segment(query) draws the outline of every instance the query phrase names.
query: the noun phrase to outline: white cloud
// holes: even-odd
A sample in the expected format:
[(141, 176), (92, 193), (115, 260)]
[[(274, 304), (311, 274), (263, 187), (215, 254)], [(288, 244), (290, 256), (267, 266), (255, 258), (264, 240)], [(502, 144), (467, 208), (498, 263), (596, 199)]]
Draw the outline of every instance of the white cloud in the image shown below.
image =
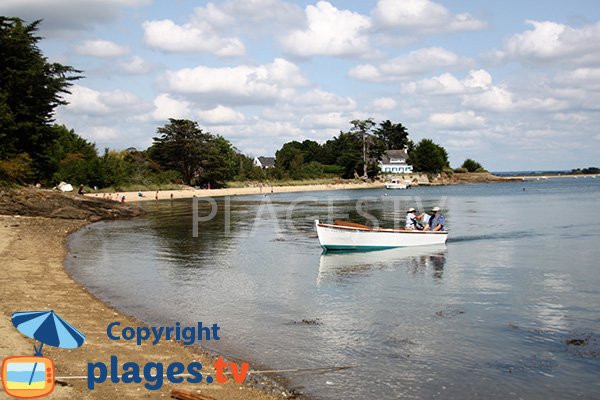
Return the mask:
[(367, 31), (371, 26), (370, 18), (349, 10), (339, 10), (326, 1), (320, 1), (315, 5), (306, 6), (307, 29), (303, 30), (294, 30), (281, 40), (282, 46), (287, 53), (302, 57), (307, 57), (320, 55), (329, 56), (357, 56), (364, 55), (370, 51), (369, 41)]
[(83, 134), (86, 137), (96, 140), (101, 141), (105, 141), (117, 138), (118, 134), (116, 129), (112, 127), (104, 126), (95, 126), (87, 129)]
[(241, 56), (245, 54), (245, 48), (243, 43), (237, 38), (221, 38), (207, 23), (196, 25), (189, 24), (179, 25), (175, 24), (172, 20), (166, 19), (158, 21), (146, 21), (142, 24), (144, 31), (144, 38), (147, 45), (154, 49), (169, 53), (193, 53), (206, 52), (214, 54), (220, 57), (226, 57)]
[(360, 65), (351, 69), (348, 74), (356, 79), (373, 82), (379, 82), (399, 80), (433, 71), (442, 68), (446, 68), (468, 63), (468, 60), (462, 59), (454, 53), (448, 50), (438, 47), (431, 47), (429, 48), (424, 48), (413, 51), (404, 56), (394, 58), (377, 66), (370, 64)]
[(144, 107), (144, 103), (142, 99), (130, 92), (121, 90), (109, 91), (98, 91), (85, 86), (75, 84), (70, 89), (70, 94), (65, 95), (65, 100), (69, 103), (65, 107), (66, 111), (72, 113), (83, 114), (90, 116), (103, 117), (107, 115), (118, 114), (125, 114), (139, 111), (140, 109)]
[(589, 121), (589, 117), (586, 115), (582, 113), (558, 113), (553, 116), (553, 119), (557, 121), (572, 123), (581, 123)]
[(450, 113), (435, 113), (430, 116), (429, 120), (436, 126), (455, 130), (472, 129), (484, 127), (486, 122), (484, 117), (476, 114), (472, 111), (462, 111), (464, 112)]
[(153, 121), (166, 121), (170, 118), (181, 119), (191, 119), (192, 114), (191, 105), (188, 101), (173, 98), (172, 96), (166, 93), (162, 93), (156, 97), (153, 102), (154, 106), (154, 110), (148, 114), (144, 114), (136, 118), (137, 120), (144, 121), (152, 120)]
[(338, 129), (348, 124), (347, 116), (340, 112), (331, 112), (327, 113), (320, 113), (308, 115), (303, 116), (300, 120), (300, 124), (303, 128), (312, 129)]
[(149, 62), (138, 56), (133, 56), (130, 60), (126, 61), (122, 61), (118, 63), (120, 69), (125, 72), (129, 74), (136, 75), (140, 75), (145, 74), (153, 70), (154, 68), (153, 64)]
[(83, 1), (61, 0), (2, 0), (0, 4), (0, 14), (18, 16), (29, 22), (43, 18), (43, 22), (40, 27), (43, 32), (58, 32), (88, 30), (96, 25), (109, 22), (118, 18), (120, 9), (124, 7), (137, 7), (150, 4), (152, 0), (89, 0)]
[(106, 114), (110, 112), (110, 108), (102, 102), (100, 92), (81, 85), (73, 85), (70, 89), (71, 93), (66, 95), (65, 99), (69, 104), (66, 106), (67, 110), (81, 113), (92, 114)]
[(515, 103), (513, 100), (513, 93), (505, 87), (493, 86), (490, 89), (484, 92), (473, 95), (468, 95), (463, 98), (462, 105), (476, 109), (499, 112), (508, 111), (515, 108)]
[(276, 32), (300, 27), (305, 14), (297, 5), (281, 0), (249, 0), (245, 1), (233, 0), (227, 0), (216, 3), (209, 3), (205, 6), (196, 8), (191, 20), (193, 24), (208, 23), (215, 30), (221, 32), (228, 32), (242, 30), (247, 34), (253, 34), (258, 32), (272, 35)]
[(385, 27), (400, 30), (408, 31), (412, 34), (417, 33), (433, 33), (448, 32), (480, 30), (486, 27), (486, 23), (466, 13), (458, 14), (453, 14), (441, 4), (427, 0), (379, 0), (376, 7), (372, 12), (374, 19)]
[(91, 56), (98, 57), (114, 57), (121, 56), (127, 54), (131, 50), (126, 46), (119, 45), (113, 42), (105, 40), (88, 40), (81, 45), (76, 47), (76, 52), (81, 55)]
[(198, 112), (198, 115), (202, 122), (212, 125), (236, 125), (244, 122), (245, 118), (243, 114), (234, 110), (234, 109), (220, 105), (212, 109)]
[(338, 111), (348, 111), (356, 109), (356, 103), (351, 97), (343, 97), (336, 94), (318, 89), (313, 89), (299, 95), (295, 93), (289, 101), (291, 108), (296, 109), (310, 109), (321, 112)]
[(586, 25), (578, 29), (559, 23), (547, 21), (536, 21), (530, 20), (526, 22), (534, 28), (509, 37), (505, 42), (502, 51), (497, 54), (504, 59), (516, 59), (525, 63), (546, 63), (552, 61), (560, 61), (569, 63), (582, 64), (596, 63), (600, 62), (600, 22), (593, 24)]
[(599, 90), (600, 88), (600, 68), (579, 68), (574, 70), (560, 73), (555, 77), (555, 82), (561, 85), (571, 85), (577, 87), (588, 89)]
[(393, 109), (397, 106), (397, 102), (392, 98), (388, 97), (382, 97), (384, 98), (379, 98), (375, 99), (372, 103), (372, 108), (382, 110), (389, 110)]
[(424, 79), (416, 82), (403, 83), (400, 90), (404, 93), (416, 94), (415, 93), (423, 94), (442, 95), (454, 95), (485, 90), (491, 87), (492, 81), (491, 75), (486, 70), (471, 70), (466, 78), (461, 81), (449, 73), (443, 73), (442, 75), (428, 79)]
[(166, 82), (169, 89), (175, 92), (191, 95), (195, 94), (212, 95), (222, 98), (228, 98), (233, 101), (249, 104), (255, 103), (284, 96), (289, 93), (288, 89), (307, 84), (307, 82), (296, 65), (284, 59), (275, 59), (273, 63), (264, 65), (254, 66), (241, 65), (236, 67), (213, 68), (202, 66), (194, 68), (187, 68), (175, 71), (166, 71)]
[(451, 139), (447, 140), (447, 144), (452, 148), (459, 149), (463, 149), (467, 148), (471, 149), (475, 149), (480, 147), (482, 143), (481, 140), (472, 138), (468, 138), (464, 139)]

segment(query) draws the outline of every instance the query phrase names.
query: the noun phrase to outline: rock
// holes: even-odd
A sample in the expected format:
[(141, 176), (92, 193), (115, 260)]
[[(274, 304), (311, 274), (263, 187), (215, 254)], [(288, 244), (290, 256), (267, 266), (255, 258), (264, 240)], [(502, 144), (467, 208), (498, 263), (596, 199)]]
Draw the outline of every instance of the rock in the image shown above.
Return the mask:
[(0, 214), (9, 215), (37, 216), (54, 218), (88, 220), (93, 222), (105, 219), (130, 218), (141, 215), (142, 210), (134, 206), (101, 199), (49, 190), (30, 188), (22, 188), (18, 189), (0, 189)]

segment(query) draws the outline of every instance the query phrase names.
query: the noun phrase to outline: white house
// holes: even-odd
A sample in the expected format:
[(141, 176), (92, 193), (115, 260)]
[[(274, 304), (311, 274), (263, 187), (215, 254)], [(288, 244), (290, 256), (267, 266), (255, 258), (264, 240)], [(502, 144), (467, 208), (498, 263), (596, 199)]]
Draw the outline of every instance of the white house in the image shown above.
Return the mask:
[(261, 156), (259, 157), (255, 157), (254, 160), (254, 165), (265, 169), (274, 167), (275, 163), (275, 158), (273, 157), (265, 157)]
[(402, 150), (389, 150), (385, 151), (381, 158), (379, 162), (379, 166), (382, 173), (413, 173), (413, 167), (407, 163), (408, 155), (406, 149)]

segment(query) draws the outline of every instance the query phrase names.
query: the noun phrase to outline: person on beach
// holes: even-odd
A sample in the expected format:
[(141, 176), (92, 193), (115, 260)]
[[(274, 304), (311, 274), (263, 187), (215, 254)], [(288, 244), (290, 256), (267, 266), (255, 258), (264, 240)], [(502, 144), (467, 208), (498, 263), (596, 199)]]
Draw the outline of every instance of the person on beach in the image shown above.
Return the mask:
[(429, 221), (429, 230), (434, 231), (443, 231), (445, 228), (445, 217), (442, 215), (439, 207), (436, 206), (432, 208), (433, 215)]
[(121, 203), (125, 203), (125, 196), (124, 194), (121, 198)]
[(85, 194), (84, 185), (82, 184), (80, 184), (78, 192), (79, 195), (83, 195)]
[(155, 199), (158, 200), (159, 200), (159, 191), (157, 190), (155, 195)]

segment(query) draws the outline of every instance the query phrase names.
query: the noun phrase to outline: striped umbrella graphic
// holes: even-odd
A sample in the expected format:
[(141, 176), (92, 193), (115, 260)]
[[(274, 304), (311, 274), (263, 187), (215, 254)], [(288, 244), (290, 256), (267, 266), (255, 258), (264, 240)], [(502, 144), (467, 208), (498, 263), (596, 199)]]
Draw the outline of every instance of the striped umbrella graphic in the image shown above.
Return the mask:
[[(40, 342), (39, 348), (34, 345), (35, 356), (43, 356), (42, 352), (42, 348), (44, 344), (55, 347), (72, 349), (80, 347), (85, 342), (85, 336), (80, 332), (60, 317), (52, 310), (48, 311), (41, 311), (19, 312), (14, 313), (11, 318), (13, 325), (22, 333), (27, 336), (35, 339)], [(30, 384), (35, 372), (37, 364), (35, 362), (30, 380)]]

